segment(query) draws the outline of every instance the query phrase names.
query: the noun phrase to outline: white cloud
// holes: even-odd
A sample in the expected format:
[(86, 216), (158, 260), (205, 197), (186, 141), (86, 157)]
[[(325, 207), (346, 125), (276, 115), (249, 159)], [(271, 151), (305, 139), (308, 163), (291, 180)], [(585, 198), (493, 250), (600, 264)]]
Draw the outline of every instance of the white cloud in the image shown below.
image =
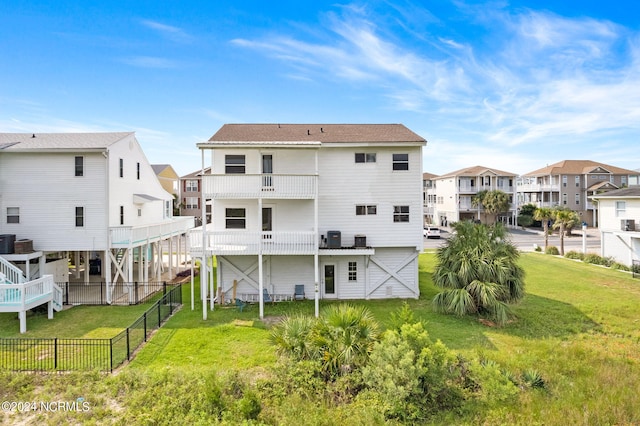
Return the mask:
[(180, 28), (155, 21), (151, 20), (141, 20), (140, 22), (142, 25), (155, 31), (164, 37), (172, 41), (180, 43), (187, 43), (192, 41), (193, 37), (188, 34)]

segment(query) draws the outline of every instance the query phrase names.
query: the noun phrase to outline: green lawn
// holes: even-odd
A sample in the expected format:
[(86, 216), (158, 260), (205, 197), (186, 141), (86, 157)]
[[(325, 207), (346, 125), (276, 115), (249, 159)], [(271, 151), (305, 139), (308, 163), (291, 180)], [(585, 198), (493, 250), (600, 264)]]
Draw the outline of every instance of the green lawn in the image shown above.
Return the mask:
[[(455, 423), (495, 424), (640, 424), (640, 282), (627, 273), (537, 253), (523, 254), (520, 261), (526, 272), (526, 298), (513, 308), (515, 319), (502, 328), (487, 325), (472, 317), (461, 318), (437, 314), (432, 310), (430, 301), (437, 291), (430, 280), (436, 257), (432, 254), (422, 254), (420, 260), (421, 299), (408, 301), (417, 318), (424, 320), (432, 338), (441, 340), (451, 349), (468, 356), (479, 354), (497, 362), (504, 368), (516, 373), (535, 368), (547, 382), (546, 391), (522, 392), (516, 405), (499, 405), (485, 412), (460, 414)], [(257, 376), (275, 364), (276, 359), (269, 341), (269, 328), (258, 319), (258, 306), (254, 305), (241, 314), (235, 307), (217, 307), (203, 322), (201, 305), (196, 302), (195, 311), (190, 311), (189, 285), (183, 287), (184, 307), (162, 327), (123, 370), (137, 373), (172, 371), (185, 374), (200, 371), (237, 372)], [(56, 315), (56, 319), (49, 321), (46, 317), (29, 319), (29, 336), (60, 336), (62, 332), (91, 337), (125, 327), (145, 310), (145, 306), (133, 307), (78, 307)], [(314, 314), (313, 301), (279, 303), (264, 306), (267, 318), (298, 312)], [(390, 313), (402, 305), (403, 300), (353, 301), (367, 306), (382, 325), (386, 324)], [(17, 335), (17, 319), (8, 330), (6, 313), (0, 316), (0, 332)], [(330, 302), (321, 301), (321, 308)]]

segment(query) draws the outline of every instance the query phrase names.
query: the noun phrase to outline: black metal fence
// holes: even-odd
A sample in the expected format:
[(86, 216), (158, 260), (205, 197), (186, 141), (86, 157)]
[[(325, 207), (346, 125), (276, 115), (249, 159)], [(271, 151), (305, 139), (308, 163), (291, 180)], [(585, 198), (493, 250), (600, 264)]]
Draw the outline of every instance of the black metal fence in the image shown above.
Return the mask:
[[(135, 305), (146, 302), (160, 291), (165, 295), (167, 291), (167, 286), (166, 282), (129, 282), (127, 283), (119, 282), (112, 284), (111, 297), (111, 304), (122, 305)], [(63, 289), (63, 303), (66, 305), (108, 305), (108, 301), (106, 283), (102, 282), (75, 282), (73, 283), (57, 283), (60, 288)]]
[(86, 370), (112, 371), (126, 360), (130, 360), (132, 355), (139, 346), (146, 341), (151, 333), (162, 326), (167, 319), (182, 305), (182, 289), (179, 285), (172, 287), (140, 317), (130, 326), (114, 337), (109, 339), (71, 339), (49, 338), (0, 338), (0, 368), (15, 371), (63, 371)]

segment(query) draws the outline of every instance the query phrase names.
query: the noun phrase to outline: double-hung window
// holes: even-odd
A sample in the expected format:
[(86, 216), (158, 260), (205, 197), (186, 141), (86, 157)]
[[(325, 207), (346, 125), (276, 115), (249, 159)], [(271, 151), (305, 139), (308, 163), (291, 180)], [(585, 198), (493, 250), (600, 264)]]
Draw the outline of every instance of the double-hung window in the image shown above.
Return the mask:
[(392, 165), (393, 163), (392, 169), (395, 171), (404, 171), (409, 170), (409, 158), (408, 154), (404, 153), (400, 154), (392, 154)]
[(75, 176), (77, 177), (81, 177), (83, 176), (84, 166), (84, 157), (80, 156), (76, 156), (74, 160), (75, 166)]
[(6, 210), (6, 219), (8, 224), (15, 224), (20, 223), (20, 211), (19, 207), (7, 207)]
[(394, 222), (409, 222), (409, 206), (394, 206), (393, 219)]
[(626, 202), (624, 201), (616, 201), (615, 204), (615, 211), (616, 217), (621, 217), (625, 215), (626, 211)]
[(225, 174), (245, 174), (245, 155), (225, 155)]
[(75, 226), (78, 227), (84, 227), (84, 207), (75, 207)]
[(225, 211), (226, 229), (246, 229), (246, 208), (227, 208)]

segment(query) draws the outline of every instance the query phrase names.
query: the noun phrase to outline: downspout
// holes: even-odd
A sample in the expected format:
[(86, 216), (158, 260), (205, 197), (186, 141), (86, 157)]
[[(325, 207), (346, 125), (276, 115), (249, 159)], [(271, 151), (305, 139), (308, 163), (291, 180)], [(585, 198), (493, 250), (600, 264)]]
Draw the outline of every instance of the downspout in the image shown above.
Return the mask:
[(108, 304), (113, 303), (111, 298), (112, 294), (111, 288), (112, 284), (111, 261), (112, 263), (112, 242), (111, 233), (109, 225), (109, 216), (111, 208), (110, 203), (110, 185), (109, 187), (110, 178), (109, 155), (108, 150), (106, 150), (101, 153), (105, 159), (105, 204), (106, 208), (104, 210), (105, 214), (104, 218), (105, 224), (105, 228), (107, 232), (107, 245), (104, 258), (105, 272), (105, 279), (106, 299)]

